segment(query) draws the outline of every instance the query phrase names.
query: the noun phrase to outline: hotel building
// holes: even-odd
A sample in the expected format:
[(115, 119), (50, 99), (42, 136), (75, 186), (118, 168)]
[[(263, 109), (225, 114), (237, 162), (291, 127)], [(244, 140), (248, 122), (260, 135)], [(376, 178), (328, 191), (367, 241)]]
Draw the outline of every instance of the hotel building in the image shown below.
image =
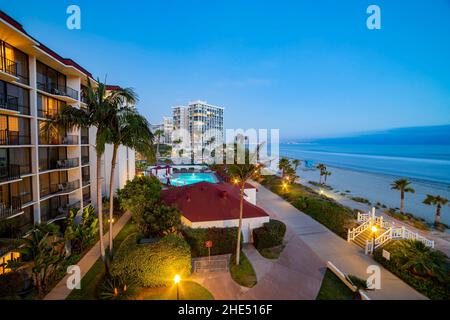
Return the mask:
[[(65, 216), (70, 208), (82, 208), (90, 204), (96, 206), (96, 177), (95, 128), (65, 129), (51, 135), (44, 130), (46, 123), (57, 115), (63, 105), (69, 105), (82, 108), (87, 106), (81, 91), (89, 79), (95, 83), (91, 74), (71, 59), (63, 58), (28, 34), (19, 23), (0, 10), (0, 237), (16, 237), (30, 229), (34, 224), (54, 221)], [(116, 188), (122, 187), (125, 181), (134, 177), (134, 152), (120, 146), (117, 167)], [(112, 148), (108, 145), (102, 162), (103, 184), (103, 192), (107, 195)]]
[(189, 137), (190, 141), (190, 147), (194, 152), (203, 150), (208, 145), (212, 143), (212, 137), (218, 143), (223, 140), (224, 131), (223, 122), (224, 108), (222, 107), (212, 105), (202, 101), (190, 102), (187, 107), (183, 106), (177, 106), (172, 108), (173, 120), (173, 129), (183, 131), (180, 137), (181, 139)]
[(164, 134), (165, 135), (159, 137), (159, 143), (162, 144), (171, 144), (172, 142), (173, 121), (172, 117), (163, 117), (163, 123), (157, 124), (151, 124), (150, 128), (153, 134), (154, 133), (159, 130), (163, 132)]

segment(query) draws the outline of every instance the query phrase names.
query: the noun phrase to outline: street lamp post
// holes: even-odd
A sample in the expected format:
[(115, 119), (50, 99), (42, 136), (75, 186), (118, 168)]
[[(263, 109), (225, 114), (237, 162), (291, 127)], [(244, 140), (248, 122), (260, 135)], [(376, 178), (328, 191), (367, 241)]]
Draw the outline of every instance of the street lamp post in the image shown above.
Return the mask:
[(174, 282), (176, 286), (177, 296), (177, 300), (179, 300), (179, 283), (181, 280), (181, 278), (177, 273), (174, 278)]
[(374, 224), (371, 228), (372, 234), (373, 235), (372, 242), (372, 250), (371, 250), (373, 254), (375, 247), (375, 242), (376, 238), (377, 228)]

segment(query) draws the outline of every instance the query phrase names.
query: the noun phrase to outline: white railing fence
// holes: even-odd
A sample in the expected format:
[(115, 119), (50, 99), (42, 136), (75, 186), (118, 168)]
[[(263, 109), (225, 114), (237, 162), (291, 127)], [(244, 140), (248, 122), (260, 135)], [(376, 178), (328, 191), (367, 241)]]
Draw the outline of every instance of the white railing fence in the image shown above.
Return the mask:
[(366, 240), (365, 251), (366, 254), (370, 254), (374, 252), (374, 250), (380, 247), (389, 241), (399, 239), (416, 240), (421, 242), (428, 247), (434, 248), (435, 242), (426, 238), (417, 233), (410, 230), (404, 227), (395, 227), (393, 223), (384, 220), (382, 216), (376, 216), (374, 207), (370, 213), (357, 213), (357, 221), (361, 223), (358, 227), (348, 230), (348, 236), (347, 241), (349, 242), (353, 240), (362, 233), (370, 228), (371, 226), (376, 225), (385, 230), (385, 231), (376, 238), (371, 240)]

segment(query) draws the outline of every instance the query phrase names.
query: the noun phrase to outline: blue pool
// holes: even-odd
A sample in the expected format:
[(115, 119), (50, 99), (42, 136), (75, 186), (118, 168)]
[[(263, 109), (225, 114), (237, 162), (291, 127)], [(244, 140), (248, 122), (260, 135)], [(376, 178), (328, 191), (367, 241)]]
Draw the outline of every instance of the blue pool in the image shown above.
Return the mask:
[(170, 184), (175, 186), (179, 186), (188, 185), (204, 181), (212, 183), (217, 183), (218, 181), (216, 177), (213, 173), (181, 173), (177, 174), (174, 174), (172, 178), (170, 180)]

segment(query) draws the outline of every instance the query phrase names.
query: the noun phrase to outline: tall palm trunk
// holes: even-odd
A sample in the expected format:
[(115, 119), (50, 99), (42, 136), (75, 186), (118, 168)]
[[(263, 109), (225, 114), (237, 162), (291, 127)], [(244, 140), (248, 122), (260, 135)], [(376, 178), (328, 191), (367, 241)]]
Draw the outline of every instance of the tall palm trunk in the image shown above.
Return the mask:
[(98, 210), (99, 228), (100, 246), (100, 250), (101, 256), (106, 268), (106, 263), (105, 250), (103, 240), (103, 216), (102, 207), (101, 176), (101, 159), (102, 155), (98, 152), (97, 153), (97, 160), (96, 158), (97, 166), (97, 204)]
[(117, 143), (113, 145), (113, 150), (111, 166), (110, 180), (109, 193), (109, 255), (111, 259), (113, 255), (113, 211), (114, 209), (113, 205), (113, 200), (114, 194), (113, 196), (114, 188), (113, 190), (114, 184), (114, 177), (118, 147)]
[(159, 143), (160, 145), (159, 140), (157, 144), (156, 156), (159, 157), (160, 156), (159, 151)]
[(436, 210), (435, 225), (440, 225), (440, 219), (441, 213), (440, 215), (441, 209), (441, 205), (437, 205)]
[(240, 252), (241, 232), (242, 226), (243, 210), (244, 190), (245, 185), (245, 181), (244, 181), (241, 186), (240, 195), (240, 212), (239, 217), (238, 232), (236, 248), (236, 265), (239, 265), (240, 263)]
[(404, 201), (405, 195), (403, 189), (401, 192), (401, 202), (400, 213), (403, 214), (404, 214)]

